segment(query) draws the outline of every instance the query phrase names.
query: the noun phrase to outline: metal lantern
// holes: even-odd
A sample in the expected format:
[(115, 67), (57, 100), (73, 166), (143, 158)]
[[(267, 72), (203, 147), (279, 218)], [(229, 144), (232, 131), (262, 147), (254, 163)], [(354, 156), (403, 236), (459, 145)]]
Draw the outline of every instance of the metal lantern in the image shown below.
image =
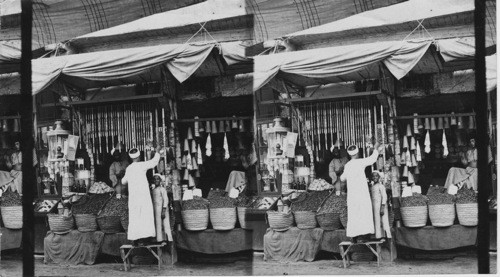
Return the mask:
[(268, 146), (268, 158), (277, 157), (283, 155), (283, 147), (286, 142), (286, 138), (287, 134), (290, 130), (290, 129), (283, 126), (282, 118), (274, 118), (274, 126), (267, 129), (266, 131)]

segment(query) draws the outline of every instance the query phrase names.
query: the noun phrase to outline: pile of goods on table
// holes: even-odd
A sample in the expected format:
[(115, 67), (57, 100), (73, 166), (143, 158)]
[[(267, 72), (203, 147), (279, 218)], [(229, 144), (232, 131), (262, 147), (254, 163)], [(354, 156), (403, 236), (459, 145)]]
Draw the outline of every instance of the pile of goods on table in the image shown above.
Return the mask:
[(427, 194), (428, 200), (429, 216), (433, 227), (445, 227), (453, 225), (455, 218), (455, 196), (447, 193), (448, 192), (431, 191), (431, 194)]
[(321, 205), (316, 216), (319, 225), (322, 229), (327, 230), (332, 230), (341, 229), (342, 227), (347, 228), (347, 198), (345, 194), (338, 195), (332, 192), (324, 201)]
[(464, 226), (477, 226), (478, 222), (478, 212), (477, 195), (475, 191), (471, 189), (468, 189), (464, 186), (457, 192), (456, 197), (456, 209), (458, 217), (459, 223)]
[(14, 192), (9, 189), (6, 190), (0, 198), (0, 209), (2, 221), (4, 226), (9, 229), (21, 229), (23, 225), (22, 218), (23, 218), (22, 213), (22, 200), (21, 196), (16, 192)]
[(332, 184), (329, 183), (323, 179), (314, 179), (310, 184), (308, 188), (308, 190), (313, 191), (320, 191), (329, 190), (334, 188)]
[(401, 203), (401, 215), (403, 220), (403, 224), (407, 227), (422, 227), (426, 225), (428, 217), (428, 209), (427, 205), (428, 199), (427, 197), (421, 194), (417, 193), (413, 193), (413, 195), (408, 197), (402, 197), (400, 201)]

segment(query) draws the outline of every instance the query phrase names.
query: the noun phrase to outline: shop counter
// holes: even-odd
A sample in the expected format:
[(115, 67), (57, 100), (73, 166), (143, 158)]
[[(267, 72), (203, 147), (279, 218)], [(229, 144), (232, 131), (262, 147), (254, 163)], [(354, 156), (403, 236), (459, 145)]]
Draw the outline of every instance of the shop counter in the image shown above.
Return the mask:
[(414, 228), (400, 227), (396, 228), (395, 240), (397, 245), (422, 250), (447, 250), (456, 248), (476, 245), (477, 237), (477, 227), (468, 227), (460, 225), (453, 225), (449, 227), (439, 227), (427, 226), (419, 228)]
[(21, 247), (22, 241), (22, 229), (10, 229), (3, 227), (1, 229), (0, 227), (0, 232), (2, 233), (1, 237), (0, 246), (0, 250), (16, 249)]

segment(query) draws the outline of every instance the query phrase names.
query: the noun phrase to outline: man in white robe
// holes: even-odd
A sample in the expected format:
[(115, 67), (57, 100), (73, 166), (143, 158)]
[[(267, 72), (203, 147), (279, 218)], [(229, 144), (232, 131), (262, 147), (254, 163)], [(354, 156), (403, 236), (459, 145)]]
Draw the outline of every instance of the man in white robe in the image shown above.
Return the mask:
[(365, 172), (365, 168), (375, 163), (379, 155), (378, 147), (381, 145), (377, 142), (374, 147), (373, 153), (368, 158), (358, 158), (359, 150), (357, 146), (353, 145), (348, 147), (347, 151), (351, 158), (349, 162), (345, 165), (343, 174), (341, 175), (340, 180), (347, 182), (347, 201), (348, 219), (346, 231), (346, 235), (353, 238), (354, 242), (357, 242), (359, 236), (369, 235), (374, 233), (373, 212), (371, 198)]
[(148, 182), (146, 175), (147, 170), (151, 169), (158, 165), (162, 153), (159, 147), (157, 148), (154, 157), (148, 161), (140, 162), (140, 152), (135, 148), (129, 151), (129, 155), (132, 160), (132, 162), (126, 169), (124, 177), (122, 179), (122, 184), (128, 184), (129, 198), (128, 204), (129, 212), (129, 223), (127, 235), (128, 240), (133, 240), (135, 245), (143, 243), (143, 239), (156, 236), (155, 222), (154, 217), (153, 205)]

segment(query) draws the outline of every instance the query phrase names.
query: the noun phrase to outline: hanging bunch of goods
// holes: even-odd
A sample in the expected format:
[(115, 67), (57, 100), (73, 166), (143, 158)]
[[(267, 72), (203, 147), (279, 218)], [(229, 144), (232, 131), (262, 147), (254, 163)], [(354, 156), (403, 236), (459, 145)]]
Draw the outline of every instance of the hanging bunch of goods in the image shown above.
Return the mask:
[(345, 194), (339, 194), (332, 192), (323, 202), (318, 210), (316, 217), (319, 225), (322, 229), (327, 230), (332, 230), (341, 229), (342, 227), (347, 225), (347, 199)]
[(459, 223), (464, 226), (477, 226), (478, 222), (478, 213), (477, 194), (473, 189), (469, 189), (464, 186), (456, 193), (456, 207)]
[(0, 206), (1, 218), (4, 226), (9, 229), (20, 229), (23, 227), (23, 223), (22, 200), (21, 195), (8, 189), (8, 190), (4, 192), (0, 198)]
[(422, 227), (426, 225), (428, 217), (428, 205), (427, 207), (428, 198), (423, 195), (415, 192), (412, 196), (402, 197), (400, 201), (401, 203), (401, 209), (400, 207), (401, 215), (403, 220), (403, 224), (407, 227)]
[(182, 219), (184, 226), (187, 230), (194, 231), (198, 231), (207, 229), (209, 220), (209, 210), (208, 212), (209, 205), (209, 201), (205, 199), (200, 197), (195, 196), (190, 200), (182, 201), (181, 207), (182, 209), (181, 213)]
[(234, 229), (235, 225), (237, 221), (236, 200), (232, 198), (223, 196), (225, 197), (214, 197), (209, 200), (209, 207), (210, 221), (212, 225), (214, 230), (229, 230)]
[(308, 190), (313, 191), (320, 191), (329, 190), (334, 188), (332, 184), (329, 183), (323, 179), (316, 179), (312, 181), (308, 188)]
[(453, 195), (446, 193), (434, 193), (428, 196), (429, 215), (432, 225), (436, 227), (447, 227), (453, 225), (455, 218), (455, 198)]

